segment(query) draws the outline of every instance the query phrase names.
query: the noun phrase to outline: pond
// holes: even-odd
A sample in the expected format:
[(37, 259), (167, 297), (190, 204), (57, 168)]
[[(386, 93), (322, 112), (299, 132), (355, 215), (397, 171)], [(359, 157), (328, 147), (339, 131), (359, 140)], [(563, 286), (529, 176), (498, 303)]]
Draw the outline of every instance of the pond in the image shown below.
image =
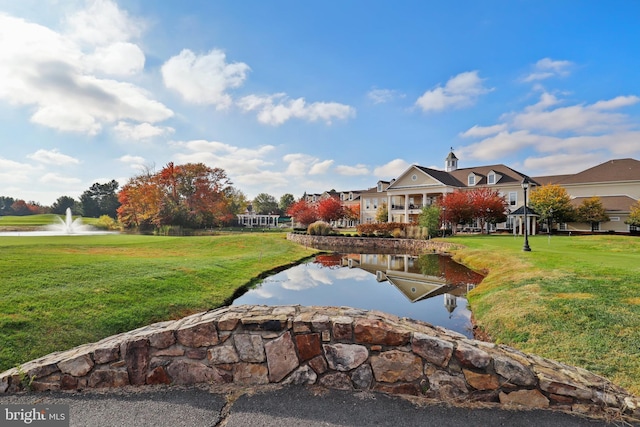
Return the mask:
[(332, 253), (318, 255), (310, 260), (269, 277), (233, 301), (233, 305), (249, 304), (262, 305), (348, 306), (361, 309), (378, 310), (403, 317), (420, 320), (461, 333), (473, 339), (471, 314), (467, 306), (466, 293), (480, 283), (483, 276), (454, 261), (449, 257), (435, 254), (418, 256), (402, 254), (364, 254)]

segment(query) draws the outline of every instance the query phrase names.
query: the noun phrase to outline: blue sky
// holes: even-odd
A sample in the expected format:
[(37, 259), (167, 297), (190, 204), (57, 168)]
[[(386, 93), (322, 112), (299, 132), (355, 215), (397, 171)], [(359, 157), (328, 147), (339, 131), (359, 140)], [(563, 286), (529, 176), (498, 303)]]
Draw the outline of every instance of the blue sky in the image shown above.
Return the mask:
[(635, 1), (363, 1), (310, 1), (0, 0), (0, 195), (51, 204), (62, 195), (77, 197), (94, 183), (116, 179), (122, 184), (145, 169), (159, 170), (167, 163), (202, 162), (225, 170), (235, 186), (250, 198), (264, 191), (276, 197), (328, 190), (361, 190), (397, 176), (413, 164), (441, 169), (451, 146), (463, 167), (502, 163), (531, 176), (575, 172), (610, 159), (640, 156), (640, 3)]

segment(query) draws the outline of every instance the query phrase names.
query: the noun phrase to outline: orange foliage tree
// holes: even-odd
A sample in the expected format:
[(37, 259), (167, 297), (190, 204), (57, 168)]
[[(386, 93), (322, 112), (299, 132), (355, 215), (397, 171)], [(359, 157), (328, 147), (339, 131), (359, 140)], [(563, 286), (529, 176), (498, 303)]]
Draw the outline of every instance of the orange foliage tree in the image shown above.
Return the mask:
[(193, 228), (209, 227), (229, 222), (234, 216), (230, 209), (229, 193), (230, 183), (224, 170), (217, 168), (211, 168), (201, 163), (180, 165), (170, 163), (157, 173), (141, 175), (130, 179), (119, 193), (120, 208), (118, 210), (118, 219), (127, 227), (145, 228), (175, 225)]

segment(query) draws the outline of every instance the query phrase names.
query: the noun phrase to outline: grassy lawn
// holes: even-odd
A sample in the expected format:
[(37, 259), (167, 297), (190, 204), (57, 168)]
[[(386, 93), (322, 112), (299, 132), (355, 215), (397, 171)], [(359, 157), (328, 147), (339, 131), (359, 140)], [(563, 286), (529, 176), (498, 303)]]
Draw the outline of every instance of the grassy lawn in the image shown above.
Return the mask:
[(294, 262), (311, 255), (314, 251), (286, 241), (284, 233), (247, 233), (209, 237), (169, 237), (125, 235), (32, 237), (0, 237), (0, 357), (0, 372), (53, 351), (62, 350), (157, 321), (179, 318), (190, 313), (218, 307), (238, 289), (266, 271)]
[[(36, 214), (38, 215), (14, 216), (0, 216), (0, 230), (4, 228), (26, 228), (48, 226), (46, 225), (56, 224), (55, 216), (65, 220), (65, 215), (47, 214)], [(83, 217), (82, 219), (83, 223), (91, 225), (98, 221), (98, 218), (87, 218)], [(73, 219), (78, 218), (74, 214)]]
[(477, 324), (486, 330), (495, 342), (509, 345), (525, 351), (554, 359), (599, 373), (636, 394), (640, 394), (640, 238), (620, 236), (544, 236), (532, 236), (529, 241), (533, 252), (522, 252), (523, 238), (496, 236), (455, 237), (447, 240), (466, 245), (455, 253), (456, 259), (475, 269), (489, 272), (483, 283), (468, 296)]

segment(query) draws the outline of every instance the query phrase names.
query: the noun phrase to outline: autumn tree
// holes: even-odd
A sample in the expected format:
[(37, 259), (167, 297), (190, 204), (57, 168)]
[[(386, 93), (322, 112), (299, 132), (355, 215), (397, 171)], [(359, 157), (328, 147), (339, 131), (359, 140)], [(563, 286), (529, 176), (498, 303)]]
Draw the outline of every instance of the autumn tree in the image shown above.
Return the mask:
[(600, 197), (596, 196), (583, 200), (576, 210), (576, 219), (580, 222), (591, 223), (591, 231), (596, 231), (596, 225), (601, 222), (609, 221), (609, 217), (606, 213), (606, 211)]
[(337, 221), (345, 216), (345, 210), (341, 202), (337, 198), (329, 197), (319, 201), (316, 208), (319, 218), (324, 221), (329, 223)]
[(441, 201), (441, 205), (443, 209), (444, 222), (452, 224), (452, 231), (455, 235), (456, 225), (466, 223), (472, 221), (473, 217), (473, 209), (469, 201), (468, 192), (461, 190), (458, 190), (444, 195)]
[(257, 214), (261, 214), (266, 215), (275, 213), (278, 209), (278, 204), (274, 196), (270, 195), (266, 193), (260, 193), (254, 198), (252, 203), (253, 211)]
[(156, 176), (149, 174), (143, 174), (131, 178), (122, 188), (118, 194), (118, 198), (120, 205), (117, 210), (118, 218), (125, 228), (134, 228), (145, 230), (153, 228), (155, 219), (159, 210), (163, 196), (160, 186), (156, 182)]
[(245, 194), (240, 190), (230, 185), (225, 191), (225, 195), (227, 199), (228, 203), (229, 212), (234, 215), (240, 214), (245, 212), (249, 203), (249, 202)]
[(553, 226), (553, 222), (568, 222), (573, 220), (575, 216), (575, 209), (571, 203), (571, 199), (566, 189), (556, 184), (547, 184), (535, 188), (531, 191), (528, 204), (539, 216), (539, 221), (547, 223), (549, 231)]
[(170, 163), (157, 173), (146, 173), (130, 179), (119, 193), (119, 200), (122, 205), (118, 210), (118, 217), (125, 227), (160, 227), (166, 225), (175, 225), (193, 228), (204, 228), (231, 221), (234, 217), (229, 208), (230, 199), (227, 193), (230, 183), (223, 169), (211, 168), (201, 163), (180, 165)]
[(506, 217), (507, 203), (504, 197), (496, 190), (491, 189), (487, 187), (481, 187), (468, 191), (467, 195), (472, 209), (472, 217), (480, 221), (480, 227), (483, 233), (489, 230), (485, 225), (491, 223), (500, 223), (506, 221)]
[(386, 202), (382, 202), (378, 207), (377, 209), (375, 218), (377, 222), (381, 223), (385, 223), (388, 222), (388, 207)]
[(22, 216), (31, 215), (32, 213), (27, 202), (21, 199), (17, 199), (11, 206), (11, 211), (14, 215), (18, 216)]
[(287, 211), (287, 215), (293, 217), (294, 221), (299, 224), (306, 228), (311, 224), (319, 219), (319, 217), (315, 206), (309, 203), (305, 199), (301, 199), (291, 205)]
[(358, 204), (353, 204), (355, 205), (350, 205), (345, 207), (345, 218), (352, 221), (356, 222), (356, 223), (360, 221), (360, 205)]
[(630, 213), (628, 219), (624, 222), (627, 224), (636, 227), (640, 227), (640, 200), (633, 204), (630, 209)]

